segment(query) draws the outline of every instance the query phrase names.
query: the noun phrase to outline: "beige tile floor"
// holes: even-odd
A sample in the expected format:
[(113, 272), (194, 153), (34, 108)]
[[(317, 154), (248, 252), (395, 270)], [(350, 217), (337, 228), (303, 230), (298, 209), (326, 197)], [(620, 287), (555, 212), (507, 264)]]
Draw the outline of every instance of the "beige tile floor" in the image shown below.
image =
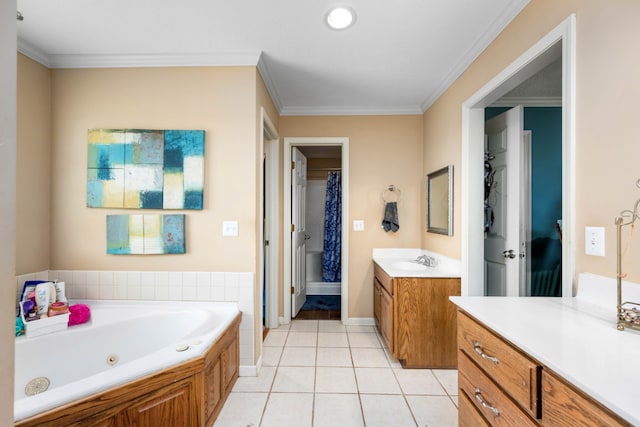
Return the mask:
[(364, 326), (344, 326), (337, 320), (293, 320), (291, 324), (270, 331), (264, 343), (263, 365), (257, 377), (240, 377), (215, 423), (215, 427), (315, 427), (334, 426), (400, 427), (409, 426), (416, 427), (457, 426), (457, 370), (402, 369), (397, 361), (390, 357), (374, 327)]

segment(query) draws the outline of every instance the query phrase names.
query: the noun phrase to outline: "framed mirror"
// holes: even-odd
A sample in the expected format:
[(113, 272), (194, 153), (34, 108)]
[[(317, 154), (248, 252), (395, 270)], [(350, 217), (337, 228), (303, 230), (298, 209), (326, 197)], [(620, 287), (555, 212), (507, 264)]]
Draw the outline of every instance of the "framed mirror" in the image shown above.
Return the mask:
[(435, 171), (427, 175), (427, 180), (426, 184), (427, 192), (427, 231), (440, 234), (451, 236), (453, 235), (453, 164)]

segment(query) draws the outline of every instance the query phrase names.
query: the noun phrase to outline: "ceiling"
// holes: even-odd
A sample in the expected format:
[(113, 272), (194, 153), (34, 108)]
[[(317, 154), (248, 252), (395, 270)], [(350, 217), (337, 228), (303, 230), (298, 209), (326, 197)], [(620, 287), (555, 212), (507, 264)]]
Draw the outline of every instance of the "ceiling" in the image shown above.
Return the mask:
[(355, 25), (345, 30), (332, 30), (325, 23), (325, 15), (336, 3), (332, 0), (303, 1), (299, 0), (108, 0), (17, 0), (18, 9), (25, 18), (17, 23), (19, 51), (52, 68), (160, 66), (257, 66), (281, 115), (419, 114), (425, 111), (460, 75), (522, 9), (530, 0), (344, 0), (337, 4), (352, 7), (357, 16)]

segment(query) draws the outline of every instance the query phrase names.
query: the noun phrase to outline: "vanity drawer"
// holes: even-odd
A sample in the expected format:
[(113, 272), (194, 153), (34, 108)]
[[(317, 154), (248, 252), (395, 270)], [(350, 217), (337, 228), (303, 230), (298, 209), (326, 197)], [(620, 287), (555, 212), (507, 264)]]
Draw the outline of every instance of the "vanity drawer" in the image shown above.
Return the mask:
[(540, 391), (539, 382), (541, 367), (531, 359), (527, 357), (515, 348), (461, 311), (458, 314), (458, 347), (472, 360), (497, 384), (534, 418), (541, 418), (539, 401)]
[(465, 392), (460, 392), (458, 398), (458, 427), (490, 427), (490, 425), (484, 418), (472, 402)]
[(517, 405), (487, 376), (463, 352), (459, 352), (458, 365), (460, 394), (464, 395), (471, 401), (474, 406), (489, 422), (493, 426), (537, 426), (538, 424), (532, 419)]
[(374, 277), (387, 292), (391, 297), (394, 294), (393, 289), (393, 278), (387, 274), (384, 270), (375, 263), (374, 264)]

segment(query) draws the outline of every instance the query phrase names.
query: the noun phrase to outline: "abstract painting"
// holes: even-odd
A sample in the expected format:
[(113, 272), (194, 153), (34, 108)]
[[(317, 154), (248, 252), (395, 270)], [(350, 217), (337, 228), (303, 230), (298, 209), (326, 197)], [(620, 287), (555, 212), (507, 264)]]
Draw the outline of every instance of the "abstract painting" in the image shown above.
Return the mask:
[(180, 214), (162, 215), (148, 214), (150, 215), (107, 215), (107, 254), (185, 254), (185, 235), (184, 231), (185, 223), (185, 215)]
[(192, 209), (199, 210), (203, 209), (204, 159), (204, 130), (147, 130), (125, 129), (90, 129), (88, 133), (87, 182), (87, 206), (93, 208)]

